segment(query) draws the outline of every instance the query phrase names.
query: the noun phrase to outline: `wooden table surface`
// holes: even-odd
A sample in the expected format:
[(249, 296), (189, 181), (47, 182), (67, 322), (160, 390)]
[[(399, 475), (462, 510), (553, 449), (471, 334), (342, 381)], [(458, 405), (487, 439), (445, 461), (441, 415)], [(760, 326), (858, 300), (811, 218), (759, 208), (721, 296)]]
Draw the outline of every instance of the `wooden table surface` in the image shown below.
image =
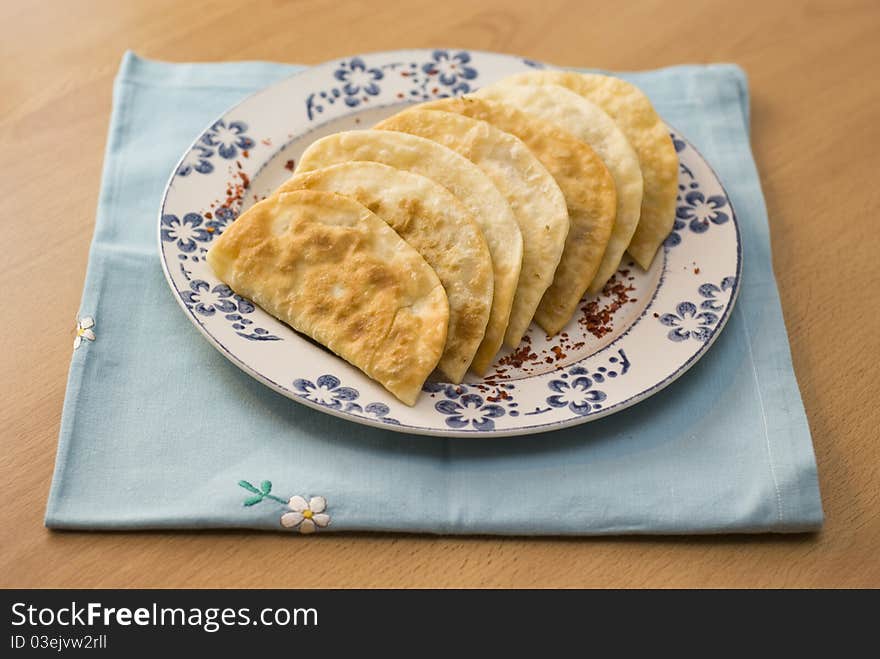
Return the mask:
[[(535, 586), (659, 587), (880, 586), (880, 381), (876, 371), (880, 358), (880, 275), (876, 263), (880, 85), (880, 4), (876, 0), (792, 2), (693, 1), (601, 2), (433, 0), (429, 2), (217, 2), (168, 0), (3, 2), (0, 11), (5, 30), (0, 43), (0, 180), (6, 180), (7, 210), (0, 221), (8, 255), (0, 261), (0, 278), (4, 283), (0, 455), (0, 586), (158, 587)], [(293, 545), (285, 535), (242, 533), (57, 533), (44, 529), (43, 515), (52, 472), (72, 337), (93, 227), (114, 76), (125, 48), (150, 58), (181, 61), (261, 59), (312, 64), (346, 54), (399, 48), (445, 46), (513, 52), (557, 64), (640, 70), (679, 63), (735, 61), (748, 71), (752, 90), (753, 146), (769, 210), (774, 261), (797, 374), (814, 439), (827, 521), (822, 533), (803, 536), (577, 539), (446, 538), (382, 535), (327, 535)], [(264, 566), (284, 561), (298, 569), (267, 571)]]

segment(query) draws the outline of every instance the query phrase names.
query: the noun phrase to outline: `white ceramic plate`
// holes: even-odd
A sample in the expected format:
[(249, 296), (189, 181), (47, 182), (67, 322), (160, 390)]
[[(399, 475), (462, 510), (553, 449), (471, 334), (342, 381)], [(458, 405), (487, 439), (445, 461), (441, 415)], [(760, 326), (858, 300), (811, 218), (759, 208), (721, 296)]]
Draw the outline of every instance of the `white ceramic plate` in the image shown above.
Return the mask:
[(416, 406), (409, 408), (356, 369), (235, 294), (217, 280), (203, 258), (211, 242), (244, 209), (270, 193), (289, 176), (300, 154), (315, 139), (337, 131), (369, 127), (409, 103), (470, 92), (507, 75), (543, 66), (514, 56), (459, 50), (411, 50), (347, 57), (310, 68), (251, 96), (216, 120), (188, 149), (173, 172), (162, 200), (158, 229), (161, 260), (171, 290), (192, 322), (221, 353), (250, 375), (297, 402), (351, 421), (410, 433), (452, 436), (497, 436), (535, 433), (583, 423), (625, 409), (675, 381), (707, 351), (728, 319), (737, 294), (741, 270), (740, 233), (727, 194), (709, 165), (684, 137), (672, 131), (680, 161), (679, 198), (675, 227), (649, 271), (643, 272), (626, 258), (612, 283), (597, 298), (584, 298), (577, 314), (561, 334), (550, 341), (534, 324), (518, 350), (503, 352), (485, 379), (471, 376), (460, 387), (429, 380)]

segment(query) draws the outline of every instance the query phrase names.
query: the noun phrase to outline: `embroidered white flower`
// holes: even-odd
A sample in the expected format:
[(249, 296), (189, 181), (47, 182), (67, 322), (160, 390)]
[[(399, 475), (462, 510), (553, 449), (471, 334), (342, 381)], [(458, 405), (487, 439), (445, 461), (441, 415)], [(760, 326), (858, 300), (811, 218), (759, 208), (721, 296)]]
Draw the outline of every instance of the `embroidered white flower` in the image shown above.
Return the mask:
[(315, 532), (318, 527), (327, 527), (330, 523), (330, 516), (324, 512), (326, 508), (326, 500), (320, 496), (312, 497), (308, 502), (301, 496), (297, 495), (290, 498), (287, 506), (292, 510), (281, 516), (281, 525), (287, 528), (297, 528), (301, 534), (310, 534)]
[(95, 332), (90, 328), (94, 327), (95, 323), (94, 319), (90, 315), (77, 319), (76, 335), (73, 343), (74, 350), (78, 349), (85, 338), (90, 341), (95, 341), (96, 337)]

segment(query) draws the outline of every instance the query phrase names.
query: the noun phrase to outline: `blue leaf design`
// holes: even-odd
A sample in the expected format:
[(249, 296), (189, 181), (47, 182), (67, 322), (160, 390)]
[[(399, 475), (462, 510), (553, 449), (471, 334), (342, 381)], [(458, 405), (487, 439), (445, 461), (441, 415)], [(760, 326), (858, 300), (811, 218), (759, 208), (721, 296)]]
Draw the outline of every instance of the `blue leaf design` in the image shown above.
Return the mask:
[(582, 376), (575, 379), (572, 384), (572, 388), (577, 389), (584, 391), (588, 390), (592, 386), (592, 382), (588, 377)]
[(464, 420), (461, 416), (450, 416), (446, 417), (445, 421), (447, 425), (453, 428), (459, 429), (467, 426), (468, 422)]
[(495, 424), (492, 418), (485, 417), (479, 420), (473, 420), (473, 424), (476, 429), (483, 431), (487, 431), (494, 430)]
[(693, 303), (685, 301), (680, 303), (676, 308), (677, 313), (681, 318), (692, 317), (696, 314), (697, 308)]
[(336, 389), (340, 384), (340, 380), (336, 377), (329, 374), (318, 376), (317, 383), (318, 388), (325, 388), (329, 390)]
[(307, 393), (316, 387), (311, 381), (304, 379), (296, 379), (293, 383), (294, 388), (301, 392)]
[(486, 417), (495, 418), (502, 416), (505, 414), (504, 408), (498, 405), (493, 404), (489, 404), (481, 408), (480, 412), (486, 416)]
[(438, 401), (435, 405), (435, 409), (440, 412), (447, 415), (456, 415), (461, 411), (461, 407), (456, 401), (445, 399)]
[(484, 401), (482, 397), (478, 395), (474, 394), (466, 394), (461, 397), (460, 401), (463, 407), (469, 407), (472, 405), (478, 408), (482, 406)]
[(386, 416), (390, 411), (389, 407), (382, 403), (372, 403), (366, 406), (365, 411), (370, 414), (380, 417)]
[(353, 388), (347, 387), (340, 387), (333, 390), (333, 395), (337, 400), (346, 401), (350, 401), (355, 399), (359, 397), (359, 392)]
[(701, 285), (698, 289), (699, 294), (704, 297), (711, 298), (715, 297), (715, 294), (720, 292), (720, 288), (711, 283), (706, 283)]

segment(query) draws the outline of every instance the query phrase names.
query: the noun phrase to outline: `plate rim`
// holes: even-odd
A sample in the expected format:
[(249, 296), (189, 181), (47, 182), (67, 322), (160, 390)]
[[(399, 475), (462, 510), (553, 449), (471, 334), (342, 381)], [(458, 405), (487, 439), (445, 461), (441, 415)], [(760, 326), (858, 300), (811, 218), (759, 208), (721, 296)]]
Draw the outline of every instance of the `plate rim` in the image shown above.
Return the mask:
[[(486, 430), (470, 429), (448, 429), (386, 423), (380, 420), (352, 414), (326, 406), (298, 395), (255, 369), (234, 354), (199, 322), (194, 313), (184, 302), (170, 272), (163, 245), (161, 223), (173, 182), (181, 165), (206, 131), (241, 106), (271, 89), (309, 72), (316, 67), (334, 64), (337, 60), (358, 57), (385, 56), (400, 53), (432, 53), (437, 50), (457, 50), (448, 48), (410, 48), (373, 51), (337, 57), (309, 65), (247, 95), (209, 121), (188, 145), (173, 167), (166, 181), (159, 207), (155, 234), (163, 275), (178, 305), (206, 340), (230, 362), (248, 375), (275, 392), (295, 402), (346, 421), (407, 435), (454, 438), (501, 438), (542, 434), (586, 424), (625, 410), (662, 391), (689, 371), (712, 347), (728, 323), (739, 296), (743, 266), (742, 234), (733, 201), (717, 172), (696, 146), (680, 131), (660, 117), (668, 129), (684, 140), (706, 166), (717, 182), (728, 202), (736, 239), (736, 271), (729, 301), (712, 334), (685, 362), (659, 382), (617, 403), (585, 416), (576, 415), (567, 419), (515, 428)], [(496, 57), (510, 57), (534, 63), (549, 69), (572, 70), (572, 67), (559, 67), (517, 54), (467, 48), (459, 50)], [(619, 342), (645, 317), (653, 302), (653, 298), (639, 316), (612, 342), (576, 363), (603, 353)], [(658, 249), (663, 250), (664, 266), (660, 282), (665, 274), (668, 249), (662, 242)], [(266, 160), (259, 169), (268, 165)], [(652, 293), (655, 297), (659, 287)]]

